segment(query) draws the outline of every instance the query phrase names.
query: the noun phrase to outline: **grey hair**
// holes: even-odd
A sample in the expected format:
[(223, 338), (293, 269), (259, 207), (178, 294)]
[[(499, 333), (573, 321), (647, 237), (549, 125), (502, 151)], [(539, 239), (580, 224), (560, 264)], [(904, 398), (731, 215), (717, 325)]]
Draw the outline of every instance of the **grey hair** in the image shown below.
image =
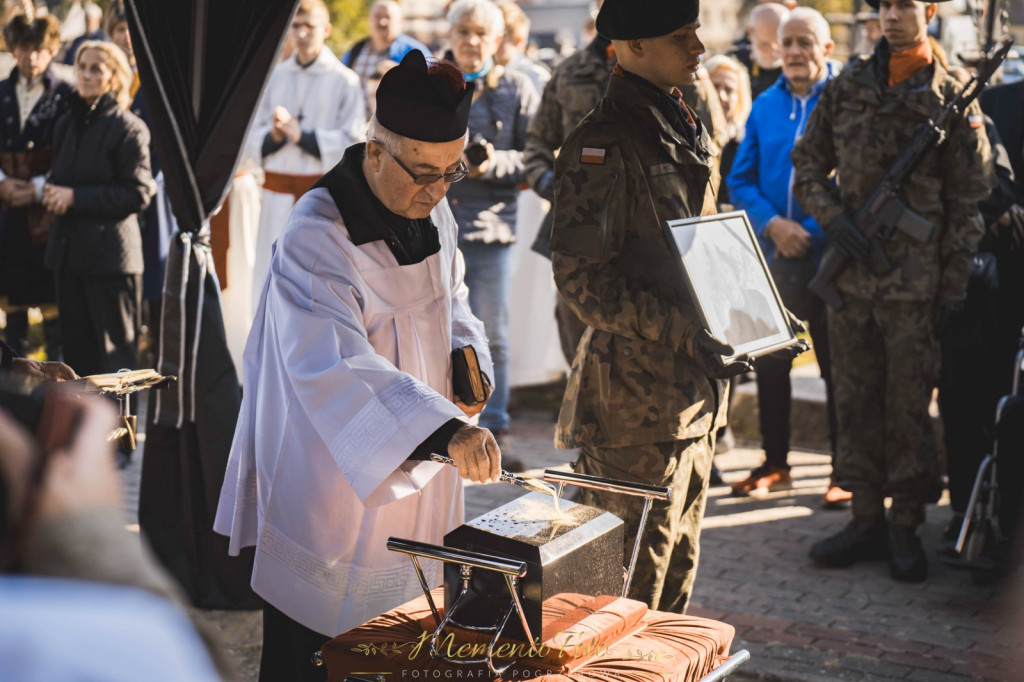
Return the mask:
[(400, 4), (395, 0), (377, 0), (370, 6), (370, 13), (374, 9), (380, 6), (386, 6), (396, 11), (399, 16), (403, 15), (403, 10)]
[(748, 17), (747, 28), (750, 29), (755, 27), (759, 22), (768, 21), (773, 21), (780, 25), (789, 14), (789, 10), (784, 6), (778, 3), (772, 2), (757, 5), (752, 9)]
[(824, 46), (832, 41), (830, 26), (828, 22), (820, 12), (810, 7), (801, 6), (792, 10), (779, 24), (779, 38), (781, 43), (782, 31), (787, 24), (793, 21), (801, 21), (807, 24), (812, 30), (818, 41), (819, 45)]
[(492, 0), (455, 0), (448, 12), (447, 19), (449, 26), (453, 27), (467, 15), (475, 19), (488, 30), (489, 35), (502, 36), (505, 32), (505, 23), (502, 11)]
[(367, 126), (366, 137), (367, 141), (374, 141), (378, 143), (392, 154), (398, 154), (401, 143), (402, 137), (380, 124), (375, 114), (369, 121)]
[[(403, 140), (409, 139), (398, 134), (383, 126), (374, 114), (369, 121), (367, 126), (366, 137), (367, 141), (374, 141), (378, 143), (393, 155), (398, 154)], [(463, 138), (464, 142), (468, 140), (468, 128)]]

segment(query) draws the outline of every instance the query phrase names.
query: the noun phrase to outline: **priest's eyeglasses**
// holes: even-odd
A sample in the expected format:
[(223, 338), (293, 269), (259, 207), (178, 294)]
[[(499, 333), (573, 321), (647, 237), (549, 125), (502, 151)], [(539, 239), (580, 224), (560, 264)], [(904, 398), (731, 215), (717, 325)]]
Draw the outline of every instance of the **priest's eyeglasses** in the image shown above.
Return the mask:
[(465, 178), (468, 173), (468, 168), (461, 162), (455, 170), (447, 173), (416, 173), (408, 167), (382, 143), (377, 140), (370, 140), (376, 143), (390, 155), (396, 162), (413, 180), (415, 184), (425, 186), (433, 184), (442, 179), (447, 184), (455, 183)]

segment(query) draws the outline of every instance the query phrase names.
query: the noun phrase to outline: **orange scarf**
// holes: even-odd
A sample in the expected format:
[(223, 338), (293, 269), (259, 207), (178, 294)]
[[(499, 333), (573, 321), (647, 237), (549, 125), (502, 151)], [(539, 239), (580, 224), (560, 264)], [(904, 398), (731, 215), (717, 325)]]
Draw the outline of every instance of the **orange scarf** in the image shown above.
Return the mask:
[(899, 52), (893, 52), (890, 56), (888, 85), (891, 87), (910, 78), (922, 68), (933, 62), (933, 53), (930, 43), (927, 39), (918, 45)]

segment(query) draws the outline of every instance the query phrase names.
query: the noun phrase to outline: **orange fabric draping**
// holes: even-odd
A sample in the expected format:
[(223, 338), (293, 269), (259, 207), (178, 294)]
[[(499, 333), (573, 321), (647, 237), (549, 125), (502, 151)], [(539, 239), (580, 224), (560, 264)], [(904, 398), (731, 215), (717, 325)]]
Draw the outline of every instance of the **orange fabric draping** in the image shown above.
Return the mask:
[[(677, 682), (697, 681), (727, 659), (735, 628), (713, 620), (648, 610), (644, 604), (626, 599), (565, 594), (545, 601), (543, 612), (543, 645), (536, 652), (521, 659), (502, 679), (511, 680), (531, 679), (546, 682), (642, 682), (652, 679), (671, 679)], [(430, 658), (429, 639), (435, 626), (425, 597), (420, 597), (331, 640), (322, 649), (331, 682), (341, 682), (349, 674), (391, 673), (404, 679), (458, 679), (488, 679), (485, 664), (461, 665)], [(458, 654), (464, 644), (461, 657), (472, 658), (471, 646), (488, 640), (478, 634), (459, 631), (442, 643), (442, 650)], [(442, 587), (432, 593), (439, 609), (444, 601)], [(524, 651), (526, 644), (502, 642)]]
[(223, 203), (219, 212), (210, 217), (211, 239), (210, 237), (212, 255), (215, 269), (217, 273), (221, 292), (228, 287), (227, 253), (230, 245), (230, 192)]
[(293, 195), (296, 201), (306, 192), (322, 177), (318, 175), (294, 175), (269, 171), (265, 171), (264, 189), (270, 191), (277, 193)]

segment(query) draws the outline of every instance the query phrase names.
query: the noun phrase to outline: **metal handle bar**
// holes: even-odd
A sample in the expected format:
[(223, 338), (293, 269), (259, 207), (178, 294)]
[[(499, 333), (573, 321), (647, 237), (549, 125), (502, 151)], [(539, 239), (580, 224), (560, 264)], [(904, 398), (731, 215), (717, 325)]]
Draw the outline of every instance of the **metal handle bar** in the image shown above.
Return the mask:
[(417, 556), (439, 560), (448, 563), (457, 563), (473, 567), (497, 572), (521, 578), (527, 574), (527, 562), (491, 555), (452, 548), (411, 540), (396, 538), (392, 537), (387, 540), (387, 549), (407, 554), (411, 556)]
[(625, 494), (635, 496), (668, 501), (672, 500), (672, 492), (670, 488), (617, 480), (572, 472), (565, 472), (553, 469), (546, 469), (543, 474), (543, 480), (562, 485), (566, 484)]

